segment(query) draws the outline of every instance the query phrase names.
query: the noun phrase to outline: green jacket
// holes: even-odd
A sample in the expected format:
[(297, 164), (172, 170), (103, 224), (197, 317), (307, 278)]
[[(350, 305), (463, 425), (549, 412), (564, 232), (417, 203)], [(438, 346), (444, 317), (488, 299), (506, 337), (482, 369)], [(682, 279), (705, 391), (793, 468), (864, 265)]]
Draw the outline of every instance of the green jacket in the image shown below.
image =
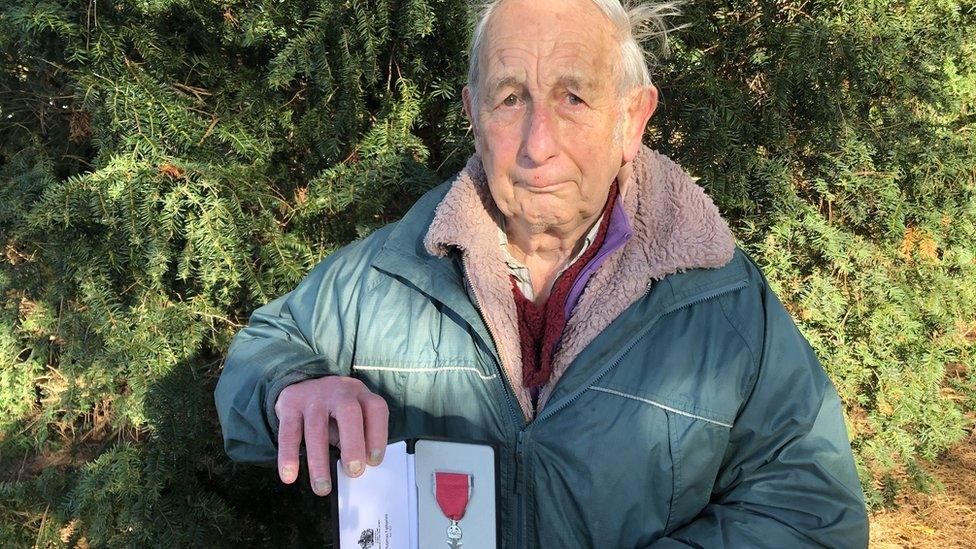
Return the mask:
[(293, 290), (257, 310), (232, 343), (215, 393), (227, 454), (244, 463), (276, 461), (277, 420), (273, 407), (279, 392), (291, 383), (326, 375), (356, 376), (389, 403), (391, 439), (431, 436), (488, 440), (499, 444), (501, 546), (507, 549), (591, 547), (867, 547), (867, 517), (837, 394), (818, 361), (755, 263), (738, 246), (724, 267), (671, 273), (655, 283), (577, 355), (555, 386), (543, 410), (529, 422), (523, 417), (493, 340), (467, 286), (460, 252), (432, 256), (422, 242), (449, 184), (431, 190), (400, 220), (328, 256)]

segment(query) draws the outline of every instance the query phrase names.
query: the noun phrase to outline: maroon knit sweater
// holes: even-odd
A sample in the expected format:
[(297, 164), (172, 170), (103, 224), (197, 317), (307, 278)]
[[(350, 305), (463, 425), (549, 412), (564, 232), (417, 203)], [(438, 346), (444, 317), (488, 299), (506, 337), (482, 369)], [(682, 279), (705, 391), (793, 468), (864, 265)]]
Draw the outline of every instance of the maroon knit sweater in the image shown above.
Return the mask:
[[(556, 347), (567, 322), (565, 307), (567, 299), (574, 283), (581, 272), (600, 250), (607, 234), (613, 206), (618, 192), (618, 185), (615, 180), (611, 186), (603, 212), (601, 224), (595, 239), (583, 255), (561, 274), (554, 284), (551, 293), (544, 304), (537, 305), (525, 297), (519, 289), (515, 275), (510, 275), (517, 311), (522, 360), (522, 379), (524, 387), (536, 389), (549, 380), (552, 372), (552, 361)], [(533, 390), (533, 402), (536, 398), (537, 391)]]

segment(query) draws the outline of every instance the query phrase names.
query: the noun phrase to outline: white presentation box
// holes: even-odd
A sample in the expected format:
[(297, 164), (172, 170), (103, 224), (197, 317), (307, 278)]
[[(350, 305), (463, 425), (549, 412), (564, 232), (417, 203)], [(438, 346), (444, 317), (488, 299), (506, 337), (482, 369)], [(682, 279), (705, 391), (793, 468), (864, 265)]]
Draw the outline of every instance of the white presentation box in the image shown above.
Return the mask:
[[(363, 474), (354, 478), (347, 476), (340, 459), (332, 458), (332, 471), (335, 488), (332, 493), (334, 545), (337, 549), (427, 549), (432, 548), (497, 549), (499, 538), (497, 515), (499, 488), (497, 451), (494, 445), (478, 441), (461, 441), (438, 438), (416, 438), (389, 443), (381, 466), (367, 466)], [(442, 478), (442, 495), (447, 496), (450, 489), (461, 495), (467, 480), (467, 499), (461, 519), (455, 522), (449, 518), (435, 496), (435, 478)], [(456, 511), (445, 496), (444, 502), (449, 512)], [(339, 453), (332, 447), (332, 456)]]

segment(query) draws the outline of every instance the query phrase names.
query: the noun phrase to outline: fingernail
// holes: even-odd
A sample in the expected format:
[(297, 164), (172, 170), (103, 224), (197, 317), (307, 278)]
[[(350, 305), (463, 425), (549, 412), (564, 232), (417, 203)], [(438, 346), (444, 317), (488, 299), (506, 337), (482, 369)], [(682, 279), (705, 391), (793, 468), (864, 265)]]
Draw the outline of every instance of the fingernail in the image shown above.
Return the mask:
[(348, 463), (347, 468), (350, 475), (355, 476), (360, 474), (363, 469), (363, 465), (361, 461), (356, 460)]
[(313, 491), (319, 495), (324, 495), (330, 491), (331, 487), (331, 483), (329, 479), (324, 477), (320, 477), (314, 480), (313, 487)]
[(286, 466), (281, 469), (281, 476), (286, 479), (291, 478), (294, 474), (294, 468), (291, 466)]
[(381, 452), (378, 450), (373, 450), (370, 455), (369, 460), (368, 459), (370, 465), (375, 466), (379, 465), (381, 461)]

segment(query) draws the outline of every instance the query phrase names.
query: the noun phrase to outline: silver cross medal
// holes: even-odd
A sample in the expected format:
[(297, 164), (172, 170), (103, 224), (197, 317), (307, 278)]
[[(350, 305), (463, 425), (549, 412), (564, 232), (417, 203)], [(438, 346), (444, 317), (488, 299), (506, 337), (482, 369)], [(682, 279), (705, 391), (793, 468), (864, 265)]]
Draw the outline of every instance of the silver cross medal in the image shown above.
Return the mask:
[(452, 520), (447, 529), (448, 544), (451, 549), (460, 549), (462, 542), (461, 543), (462, 532), (457, 520)]
[[(432, 475), (432, 484), (435, 498), (442, 512), (451, 522), (447, 529), (447, 544), (452, 549), (460, 549), (462, 545), (462, 531), (458, 522), (463, 517), (472, 492), (473, 484), (472, 474), (443, 471), (435, 471)], [(439, 479), (443, 477), (443, 484), (439, 485)]]

